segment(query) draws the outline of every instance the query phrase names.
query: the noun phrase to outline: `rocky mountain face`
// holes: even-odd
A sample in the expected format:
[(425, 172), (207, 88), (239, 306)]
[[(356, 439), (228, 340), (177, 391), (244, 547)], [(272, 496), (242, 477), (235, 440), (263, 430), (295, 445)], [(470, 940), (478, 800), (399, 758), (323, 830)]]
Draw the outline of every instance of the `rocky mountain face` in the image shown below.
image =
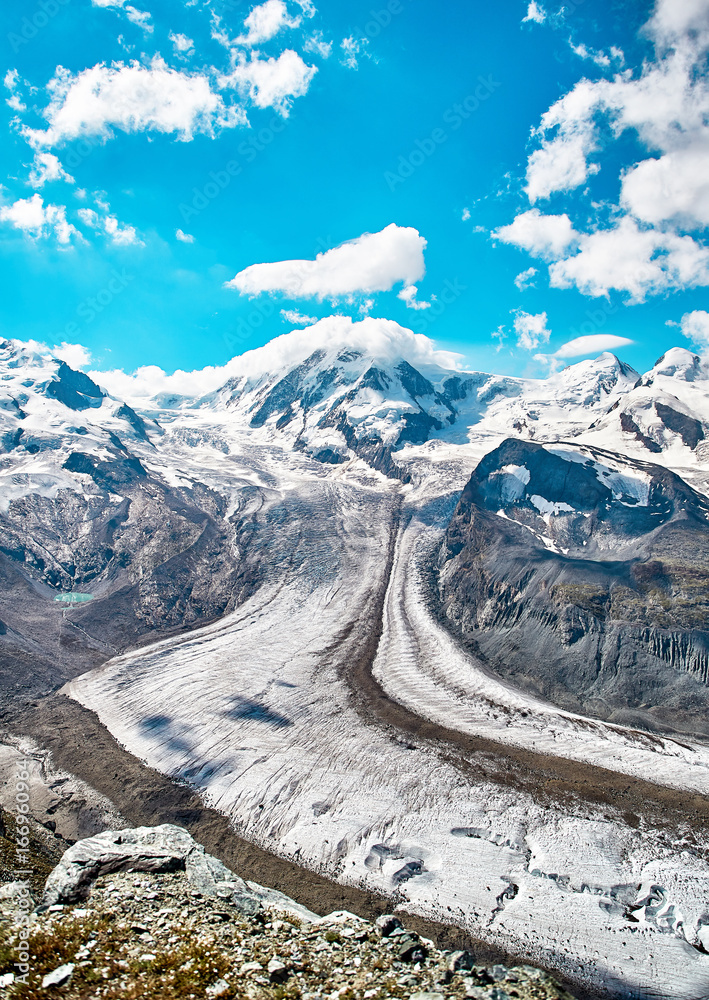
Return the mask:
[[(177, 488), (149, 470), (149, 461), (164, 432), (154, 421), (145, 421), (126, 403), (109, 397), (85, 374), (8, 341), (0, 346), (0, 581), (0, 697), (37, 695), (139, 641), (144, 636), (191, 626), (225, 613), (248, 583), (241, 579), (234, 543), (239, 529), (226, 521), (227, 500), (198, 482)], [(91, 593), (95, 599), (73, 610), (70, 617), (55, 598), (72, 591)]]
[(464, 490), (447, 532), (441, 556), (440, 589), (445, 613), (453, 628), (500, 674), (567, 709), (619, 722), (708, 733), (709, 681), (709, 502), (666, 468), (593, 448), (564, 443), (551, 445), (508, 439), (481, 461)]

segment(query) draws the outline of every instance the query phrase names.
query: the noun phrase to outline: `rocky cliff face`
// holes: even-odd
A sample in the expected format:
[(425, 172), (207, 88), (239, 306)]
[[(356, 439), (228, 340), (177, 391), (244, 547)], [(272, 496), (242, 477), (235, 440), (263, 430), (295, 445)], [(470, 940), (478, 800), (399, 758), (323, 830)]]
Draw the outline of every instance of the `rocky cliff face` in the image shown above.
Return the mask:
[(570, 710), (625, 723), (709, 733), (706, 717), (709, 701), (709, 507), (705, 499), (669, 470), (590, 448), (507, 440), (480, 463), (463, 493), (448, 530), (441, 555), (440, 590), (445, 614), (454, 628), (498, 673)]

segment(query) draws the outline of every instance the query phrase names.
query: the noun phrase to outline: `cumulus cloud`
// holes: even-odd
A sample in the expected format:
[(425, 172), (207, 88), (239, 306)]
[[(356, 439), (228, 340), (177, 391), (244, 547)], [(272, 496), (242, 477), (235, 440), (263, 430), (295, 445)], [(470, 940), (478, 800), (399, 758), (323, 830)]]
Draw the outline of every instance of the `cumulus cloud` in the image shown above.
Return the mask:
[(626, 294), (630, 303), (643, 302), (649, 295), (709, 285), (709, 263), (705, 235), (709, 220), (709, 83), (705, 69), (709, 48), (709, 0), (692, 0), (678, 5), (674, 0), (656, 0), (654, 14), (642, 31), (654, 44), (654, 54), (635, 71), (628, 69), (609, 75), (613, 65), (623, 66), (624, 53), (612, 46), (608, 56), (580, 44), (571, 46), (580, 57), (593, 60), (605, 73), (600, 80), (581, 79), (543, 114), (534, 135), (539, 146), (528, 157), (525, 190), (531, 204), (583, 187), (606, 163), (604, 154), (608, 144), (628, 132), (646, 152), (620, 172), (620, 197), (617, 205), (605, 205), (610, 222), (603, 223), (598, 202), (586, 203), (584, 214), (596, 213), (596, 225), (575, 225), (567, 214), (547, 215), (532, 207), (492, 235), (548, 262), (551, 287), (575, 288), (590, 296), (608, 295), (613, 290)]
[(5, 222), (29, 236), (36, 239), (54, 236), (62, 247), (69, 245), (73, 237), (81, 239), (80, 232), (66, 219), (66, 207), (52, 204), (45, 205), (42, 197), (36, 193), (31, 198), (18, 200), (11, 205), (0, 207), (0, 222)]
[(297, 28), (301, 22), (301, 17), (289, 18), (287, 8), (284, 0), (265, 0), (265, 2), (254, 7), (243, 23), (247, 33), (234, 40), (239, 44), (254, 46), (269, 40), (285, 28)]
[(514, 323), (514, 330), (517, 337), (517, 346), (528, 351), (535, 349), (542, 343), (548, 343), (551, 332), (547, 326), (547, 313), (531, 314), (519, 309), (515, 314)]
[[(619, 73), (611, 79), (581, 80), (546, 111), (536, 133), (542, 145), (530, 155), (527, 168), (527, 192), (531, 202), (579, 187), (601, 167), (588, 159), (601, 148), (601, 128), (610, 125), (614, 136), (632, 130), (647, 148), (662, 155), (659, 161), (643, 161), (627, 195), (638, 218), (661, 211), (651, 203), (664, 178), (670, 177), (675, 163), (662, 164), (663, 156), (674, 156), (683, 171), (683, 184), (673, 184), (674, 192), (663, 196), (663, 219), (673, 218), (678, 212), (686, 212), (697, 188), (704, 188), (703, 176), (694, 169), (698, 158), (705, 157), (708, 135), (709, 87), (706, 75), (702, 72), (709, 38), (706, 0), (677, 5), (676, 0), (658, 0), (654, 15), (645, 29), (655, 43), (655, 60), (648, 60), (637, 74)], [(605, 67), (611, 59), (580, 44), (573, 50)], [(706, 225), (703, 195), (697, 224)], [(624, 53), (612, 48), (611, 55), (620, 62)]]
[(220, 85), (224, 87), (235, 87), (242, 95), (248, 95), (255, 105), (262, 108), (274, 106), (284, 117), (288, 115), (293, 99), (305, 95), (317, 70), (316, 66), (308, 66), (295, 51), (287, 49), (276, 58), (261, 59), (257, 55), (248, 60), (242, 55), (238, 55), (236, 64), (229, 74), (220, 78)]
[(467, 207), (465, 208), (464, 208), (461, 216), (461, 220), (463, 221), (467, 221), (471, 218), (471, 214), (469, 209)]
[(297, 310), (281, 309), (280, 314), (287, 323), (297, 326), (310, 326), (318, 322), (317, 317), (312, 317), (302, 313)]
[(512, 223), (493, 232), (493, 237), (505, 243), (511, 244), (536, 256), (551, 260), (558, 259), (572, 246), (578, 242), (579, 235), (575, 230), (567, 214), (555, 215), (544, 215), (537, 209), (531, 209), (517, 216)]
[(63, 180), (69, 183), (75, 183), (74, 178), (65, 171), (59, 160), (54, 154), (47, 152), (36, 152), (33, 164), (29, 177), (29, 181), (32, 186), (36, 188), (42, 187), (45, 183), (54, 181)]
[(170, 68), (157, 56), (147, 68), (135, 62), (128, 65), (118, 62), (109, 67), (102, 63), (74, 75), (60, 66), (48, 87), (52, 99), (43, 113), (49, 124), (46, 130), (25, 128), (24, 134), (35, 148), (55, 146), (82, 136), (112, 137), (114, 127), (126, 132), (155, 131), (175, 134), (178, 139), (189, 141), (197, 131), (212, 134), (219, 128), (232, 128), (247, 121), (242, 109), (226, 106), (220, 96), (212, 92), (208, 78), (200, 73), (184, 73)]
[(91, 0), (94, 6), (102, 8), (113, 8), (124, 12), (129, 20), (140, 27), (147, 32), (153, 32), (153, 27), (150, 23), (151, 16), (149, 12), (139, 10), (131, 5), (126, 3), (126, 0)]
[(709, 225), (709, 129), (705, 134), (697, 137), (685, 147), (674, 150), (658, 158), (647, 158), (625, 174), (622, 182), (621, 203), (626, 210), (640, 220), (656, 225), (672, 220), (689, 229), (702, 228)]
[(529, 287), (533, 287), (534, 283), (533, 280), (534, 276), (538, 273), (537, 269), (533, 267), (529, 267), (529, 268), (519, 273), (514, 279), (514, 283), (519, 290), (522, 291)]
[(179, 227), (176, 231), (175, 235), (178, 241), (190, 244), (194, 243), (195, 239), (194, 235), (188, 234), (184, 232)]
[(522, 19), (522, 23), (531, 22), (542, 24), (546, 19), (547, 15), (543, 7), (534, 0), (531, 0), (528, 6), (526, 16)]
[(130, 375), (120, 370), (88, 372), (94, 381), (111, 393), (138, 407), (157, 395), (165, 393), (189, 396), (196, 396), (216, 391), (230, 378), (246, 376), (256, 378), (285, 366), (299, 364), (316, 350), (337, 351), (344, 349), (360, 350), (383, 365), (404, 357), (413, 364), (430, 364), (453, 370), (460, 367), (461, 355), (436, 349), (433, 341), (424, 335), (419, 335), (391, 320), (369, 317), (356, 321), (347, 316), (334, 315), (324, 318), (306, 329), (293, 331), (276, 338), (264, 346), (234, 358), (224, 366), (207, 368), (193, 372), (177, 371), (169, 375), (156, 366), (143, 367)]
[[(118, 246), (143, 245), (134, 227), (127, 225), (121, 226), (116, 217), (109, 214), (101, 215), (92, 209), (82, 208), (77, 213), (83, 222), (91, 228), (97, 231), (102, 232), (109, 236), (113, 243)], [(106, 214), (109, 206), (101, 204)]]
[(291, 298), (335, 299), (349, 296), (391, 290), (395, 284), (415, 285), (425, 274), (424, 251), (427, 241), (413, 228), (400, 227), (392, 223), (380, 232), (361, 236), (340, 246), (317, 255), (316, 260), (292, 260), (251, 265), (237, 274), (226, 286), (248, 295), (257, 295), (263, 292), (283, 294)]
[(560, 347), (551, 357), (558, 359), (563, 359), (593, 355), (605, 352), (613, 352), (623, 347), (633, 345), (633, 341), (624, 337), (607, 334), (593, 334), (573, 339)]
[(322, 58), (326, 59), (330, 57), (332, 50), (332, 43), (325, 40), (321, 32), (315, 32), (305, 40), (303, 47), (307, 51), (318, 55)]
[(170, 33), (169, 38), (173, 45), (174, 51), (180, 55), (188, 55), (192, 53), (194, 49), (194, 41), (187, 36), (181, 33)]
[(424, 310), (431, 307), (431, 302), (417, 300), (418, 288), (414, 285), (408, 285), (399, 291), (397, 297), (405, 302), (407, 308), (418, 310)]
[(342, 64), (351, 69), (356, 70), (359, 68), (359, 59), (364, 56), (369, 57), (369, 53), (368, 48), (369, 42), (367, 38), (356, 38), (352, 35), (342, 40), (341, 44), (342, 54)]
[(582, 237), (579, 242), (579, 253), (554, 263), (549, 268), (551, 286), (559, 288), (577, 287), (582, 293), (595, 297), (606, 296), (612, 290), (628, 293), (630, 303), (640, 303), (650, 295), (669, 290), (709, 285), (709, 250), (689, 237), (652, 229), (641, 229), (635, 221), (624, 217), (611, 229), (598, 231)]
[(51, 355), (63, 361), (72, 368), (77, 369), (82, 369), (89, 365), (93, 359), (90, 351), (84, 345), (68, 343), (64, 341), (60, 344), (48, 349)]
[(690, 341), (698, 347), (705, 349), (709, 348), (709, 312), (702, 310), (695, 310), (683, 315), (680, 322), (681, 331)]

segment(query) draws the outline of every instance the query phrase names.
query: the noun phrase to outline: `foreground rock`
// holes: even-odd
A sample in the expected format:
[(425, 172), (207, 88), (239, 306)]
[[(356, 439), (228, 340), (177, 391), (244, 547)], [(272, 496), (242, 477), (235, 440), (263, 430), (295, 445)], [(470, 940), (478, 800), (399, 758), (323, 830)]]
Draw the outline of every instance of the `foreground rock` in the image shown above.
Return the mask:
[[(8, 997), (62, 996), (70, 1000), (89, 997), (170, 1000), (187, 997), (316, 1000), (384, 1000), (391, 997), (406, 1000), (573, 1000), (546, 973), (534, 968), (483, 967), (469, 952), (444, 952), (405, 928), (395, 915), (389, 915), (373, 924), (345, 911), (319, 917), (280, 894), (241, 880), (208, 855), (182, 829), (165, 826), (101, 835), (73, 846), (49, 878), (43, 904), (31, 918), (29, 941), (30, 969), (26, 982), (19, 981), (15, 964), (20, 937), (18, 925), (7, 910), (0, 928), (0, 981)], [(48, 901), (70, 897), (81, 901), (79, 906)], [(255, 905), (244, 907), (245, 896)]]
[(281, 893), (241, 879), (224, 866), (219, 860), (208, 854), (183, 828), (168, 824), (155, 827), (141, 827), (129, 830), (107, 831), (79, 842), (66, 851), (60, 863), (52, 872), (47, 880), (42, 901), (43, 909), (59, 904), (74, 903), (87, 899), (98, 877), (119, 872), (158, 873), (184, 871), (189, 882), (204, 896), (218, 896), (243, 915), (256, 915), (266, 907), (276, 907), (302, 919), (317, 919), (316, 915)]

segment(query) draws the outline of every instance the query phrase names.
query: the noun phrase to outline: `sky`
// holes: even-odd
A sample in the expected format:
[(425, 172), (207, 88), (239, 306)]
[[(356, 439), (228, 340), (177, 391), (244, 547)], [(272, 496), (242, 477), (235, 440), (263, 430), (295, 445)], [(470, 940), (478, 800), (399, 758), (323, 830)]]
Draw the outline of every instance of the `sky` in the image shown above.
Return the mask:
[(489, 3), (422, 0), (264, 0), (8, 0), (1, 6), (0, 227), (0, 335), (54, 346), (74, 363), (101, 370), (156, 365), (168, 372), (214, 365), (328, 316), (385, 319), (433, 339), (438, 349), (459, 353), (464, 367), (535, 376), (608, 349), (644, 371), (669, 347), (709, 348), (709, 83), (709, 0), (579, 0)]

